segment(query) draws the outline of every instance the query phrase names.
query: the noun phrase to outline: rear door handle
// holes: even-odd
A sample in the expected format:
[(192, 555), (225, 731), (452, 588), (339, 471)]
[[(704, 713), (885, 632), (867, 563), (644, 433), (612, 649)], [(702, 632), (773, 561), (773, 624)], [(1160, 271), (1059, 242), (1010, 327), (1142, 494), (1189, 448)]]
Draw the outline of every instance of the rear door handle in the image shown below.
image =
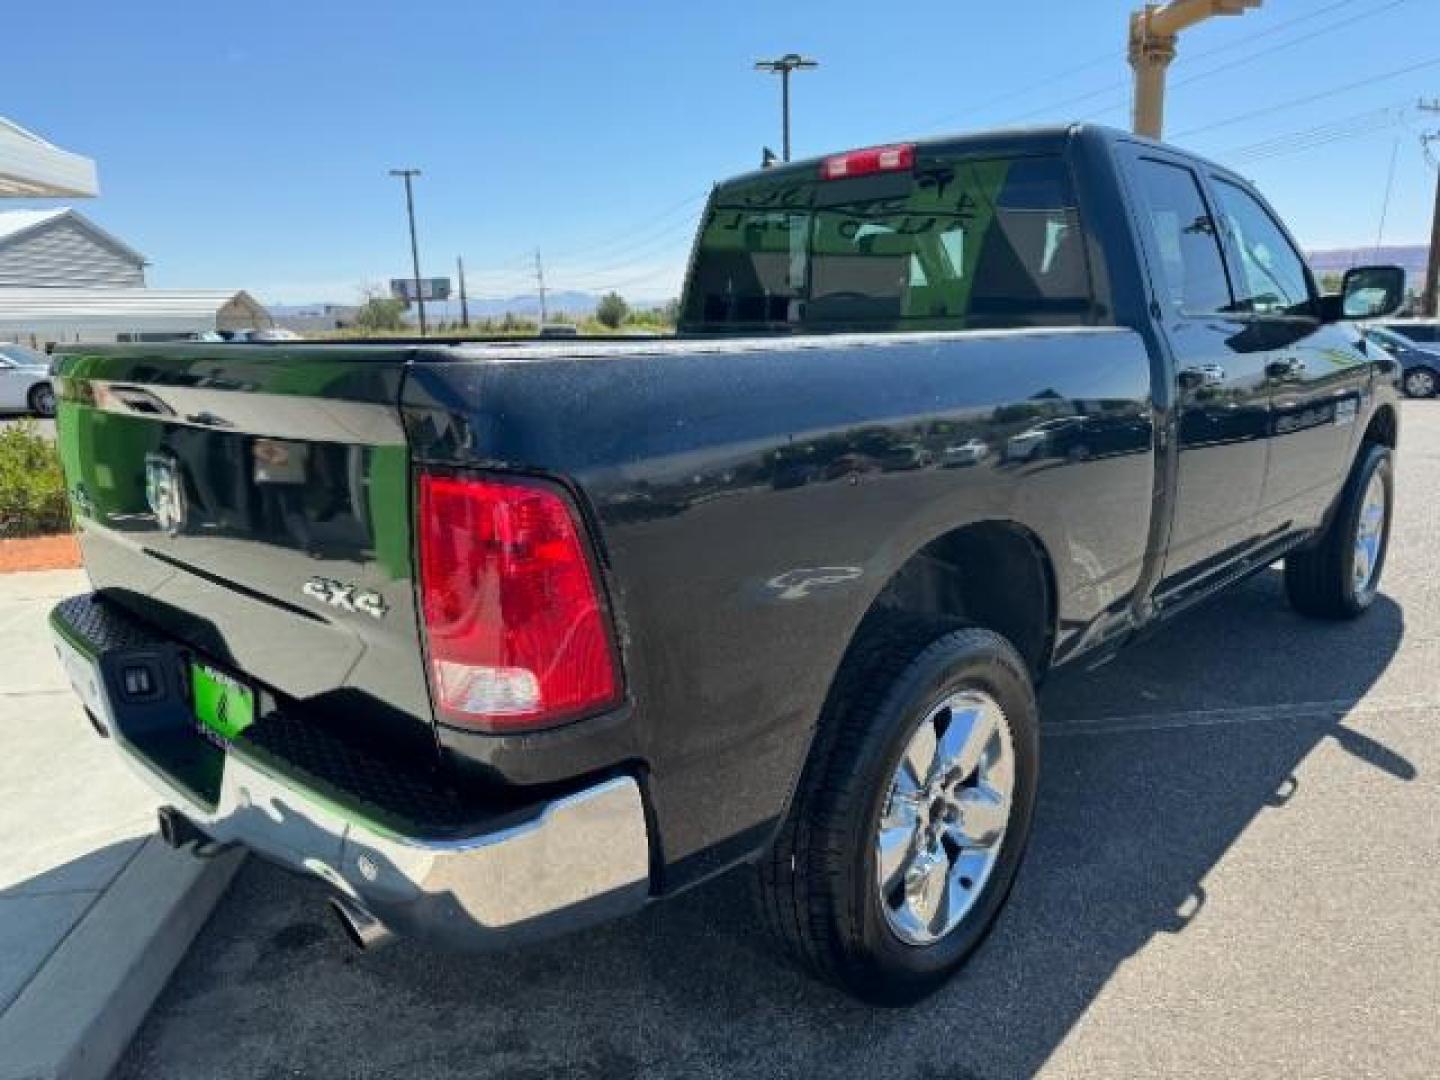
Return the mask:
[(1298, 357), (1287, 357), (1267, 364), (1266, 373), (1269, 378), (1276, 379), (1284, 379), (1297, 377), (1303, 375), (1306, 367), (1305, 361)]
[(1179, 385), (1182, 389), (1191, 390), (1207, 387), (1215, 387), (1221, 385), (1226, 379), (1226, 370), (1218, 364), (1202, 364), (1181, 369), (1178, 374)]

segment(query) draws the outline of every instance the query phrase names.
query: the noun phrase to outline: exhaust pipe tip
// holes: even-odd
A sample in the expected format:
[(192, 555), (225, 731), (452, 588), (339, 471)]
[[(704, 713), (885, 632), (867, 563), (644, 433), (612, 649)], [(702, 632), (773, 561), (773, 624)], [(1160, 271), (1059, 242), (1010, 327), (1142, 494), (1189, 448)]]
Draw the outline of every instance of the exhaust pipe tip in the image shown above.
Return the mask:
[(393, 940), (394, 935), (385, 925), (358, 904), (343, 896), (336, 896), (329, 899), (329, 905), (347, 939), (360, 951), (372, 951), (381, 947)]
[(215, 841), (180, 810), (170, 805), (162, 805), (157, 812), (157, 828), (162, 841), (171, 848), (177, 850), (189, 850), (196, 858), (207, 859), (212, 858), (228, 850), (233, 845)]

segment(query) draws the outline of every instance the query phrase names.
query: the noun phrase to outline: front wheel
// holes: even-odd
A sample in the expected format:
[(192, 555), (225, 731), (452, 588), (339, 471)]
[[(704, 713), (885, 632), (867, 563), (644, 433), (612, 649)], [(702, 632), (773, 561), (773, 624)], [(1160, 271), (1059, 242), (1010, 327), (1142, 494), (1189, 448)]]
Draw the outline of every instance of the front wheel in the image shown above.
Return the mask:
[(1429, 398), (1435, 396), (1437, 392), (1437, 377), (1435, 372), (1425, 368), (1413, 368), (1405, 374), (1402, 381), (1403, 390), (1411, 398)]
[(33, 413), (43, 418), (50, 418), (55, 415), (56, 407), (56, 401), (53, 387), (47, 383), (41, 383), (33, 388), (29, 395), (29, 404)]
[(1292, 553), (1285, 558), (1285, 588), (1292, 607), (1306, 616), (1331, 619), (1355, 618), (1369, 608), (1376, 598), (1388, 548), (1393, 504), (1392, 452), (1382, 445), (1368, 445), (1350, 477), (1329, 525), (1313, 546)]
[(809, 969), (864, 1000), (887, 1005), (911, 1003), (942, 985), (984, 938), (1006, 900), (1030, 833), (1038, 769), (1038, 714), (1028, 672), (1010, 644), (988, 630), (967, 627), (943, 633), (935, 625), (899, 619), (867, 635), (848, 659), (830, 699), (789, 817), (773, 850), (761, 862), (756, 879), (762, 916)]

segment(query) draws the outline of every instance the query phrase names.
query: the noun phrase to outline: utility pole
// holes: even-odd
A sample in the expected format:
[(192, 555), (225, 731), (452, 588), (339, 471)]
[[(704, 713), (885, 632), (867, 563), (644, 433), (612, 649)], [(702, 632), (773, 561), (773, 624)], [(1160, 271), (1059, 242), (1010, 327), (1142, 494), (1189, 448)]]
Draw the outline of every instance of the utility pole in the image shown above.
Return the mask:
[(546, 289), (544, 277), (543, 265), (538, 247), (535, 252), (535, 264), (539, 298), (539, 324), (542, 328), (547, 321), (546, 296)]
[(1166, 71), (1176, 55), (1179, 33), (1214, 16), (1243, 14), (1245, 10), (1259, 7), (1263, 0), (1171, 0), (1165, 4), (1149, 3), (1131, 14), (1129, 25), (1128, 58), (1134, 72), (1133, 132), (1157, 140), (1162, 136)]
[(457, 266), (462, 328), (469, 329), (468, 307), (463, 258), (457, 255)]
[(780, 74), (782, 84), (782, 160), (788, 163), (791, 159), (790, 114), (790, 76), (792, 71), (818, 68), (818, 62), (795, 53), (789, 53), (777, 59), (756, 61), (754, 65), (754, 69)]
[[(1436, 168), (1436, 181), (1435, 200), (1432, 218), (1425, 287), (1422, 299), (1422, 313), (1428, 317), (1435, 317), (1440, 307), (1440, 163), (1430, 151), (1431, 145), (1440, 140), (1440, 131), (1433, 131), (1421, 137), (1426, 150), (1426, 160)], [(1422, 112), (1440, 114), (1440, 99), (1427, 102), (1422, 100), (1418, 107)]]
[(420, 333), (423, 338), (428, 333), (424, 301), (421, 284), (420, 266), (416, 233), (412, 183), (413, 178), (421, 175), (420, 169), (390, 169), (389, 174), (403, 179), (406, 193), (406, 200), (412, 256), (413, 282), (419, 317)]

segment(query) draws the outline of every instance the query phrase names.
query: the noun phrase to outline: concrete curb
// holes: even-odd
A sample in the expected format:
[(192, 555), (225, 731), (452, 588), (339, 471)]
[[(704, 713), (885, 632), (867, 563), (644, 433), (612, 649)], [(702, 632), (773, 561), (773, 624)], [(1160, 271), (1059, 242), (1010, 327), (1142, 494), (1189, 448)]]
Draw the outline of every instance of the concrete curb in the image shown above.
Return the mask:
[(168, 848), (157, 837), (151, 837), (0, 1017), (0, 1080), (102, 1080), (114, 1066), (193, 939), (228, 886), (245, 855), (238, 849), (206, 861)]

